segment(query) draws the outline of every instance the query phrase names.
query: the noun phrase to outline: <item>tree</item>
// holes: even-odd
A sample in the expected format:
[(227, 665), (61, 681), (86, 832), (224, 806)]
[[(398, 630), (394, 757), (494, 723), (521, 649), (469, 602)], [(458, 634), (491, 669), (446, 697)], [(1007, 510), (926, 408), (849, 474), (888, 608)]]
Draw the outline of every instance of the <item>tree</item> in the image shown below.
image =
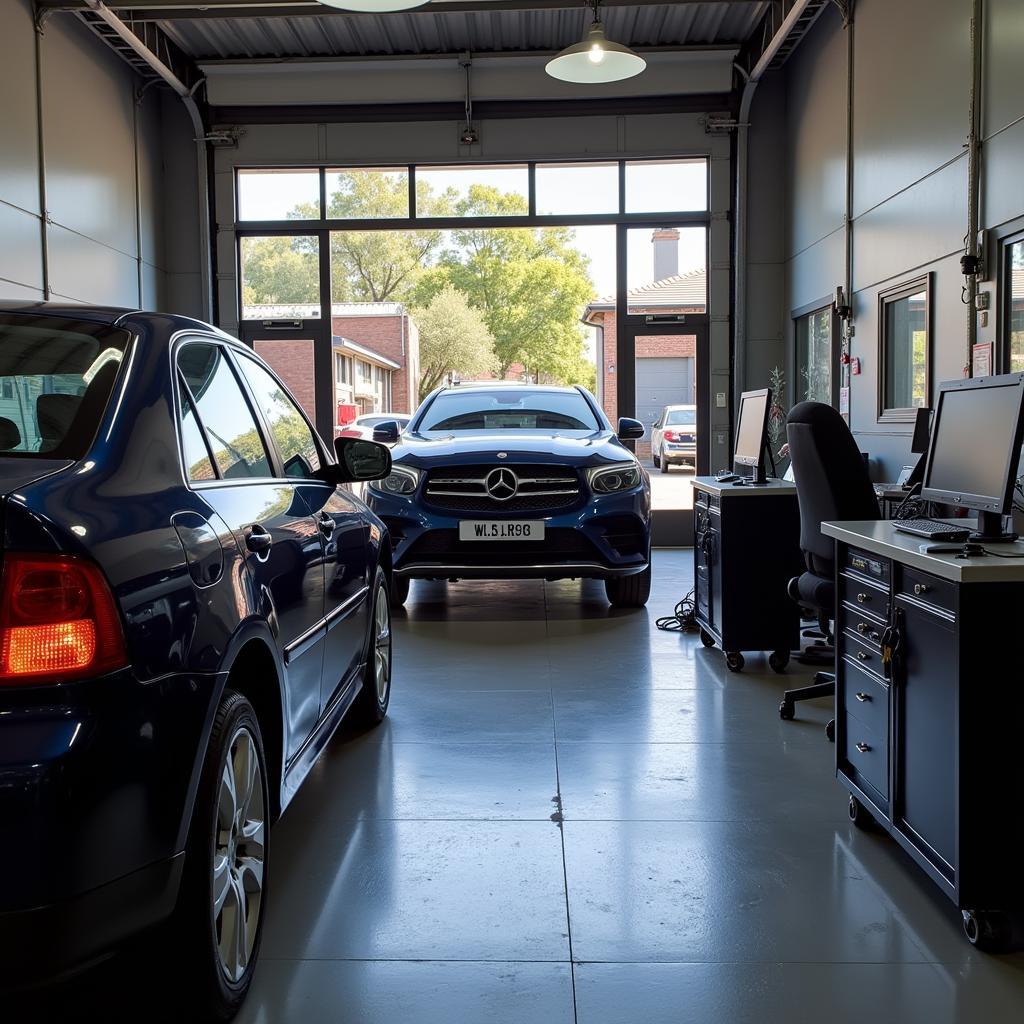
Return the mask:
[(412, 316), (419, 328), (421, 378), (420, 383), (420, 394), (425, 395), (442, 383), (449, 373), (457, 372), (469, 376), (495, 372), (497, 365), (493, 338), (480, 311), (471, 307), (465, 295), (450, 285), (445, 285), (433, 298), (425, 308), (413, 310)]
[(243, 305), (317, 303), (319, 294), (319, 269), (315, 247), (310, 247), (308, 237), (272, 237), (242, 238)]

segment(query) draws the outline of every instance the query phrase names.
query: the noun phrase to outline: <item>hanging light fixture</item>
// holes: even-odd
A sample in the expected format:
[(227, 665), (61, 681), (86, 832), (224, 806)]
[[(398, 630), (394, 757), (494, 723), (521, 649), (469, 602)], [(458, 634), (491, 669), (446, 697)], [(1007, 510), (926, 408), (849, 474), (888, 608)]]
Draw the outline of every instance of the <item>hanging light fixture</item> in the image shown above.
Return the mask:
[(388, 13), (408, 10), (425, 5), (430, 0), (318, 0), (324, 5), (344, 10), (371, 13)]
[(632, 50), (621, 44), (608, 40), (600, 16), (600, 0), (593, 0), (593, 22), (583, 40), (563, 50), (547, 63), (545, 70), (550, 76), (563, 81), (582, 84), (605, 83), (624, 80), (636, 76), (646, 69), (646, 61)]

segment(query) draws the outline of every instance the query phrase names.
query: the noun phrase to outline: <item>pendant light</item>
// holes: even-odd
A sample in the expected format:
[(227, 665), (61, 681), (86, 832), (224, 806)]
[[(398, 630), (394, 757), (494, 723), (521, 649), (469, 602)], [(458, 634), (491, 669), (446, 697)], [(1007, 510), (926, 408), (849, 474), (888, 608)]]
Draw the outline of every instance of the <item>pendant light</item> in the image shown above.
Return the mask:
[(371, 13), (388, 13), (408, 10), (425, 5), (430, 0), (319, 0), (319, 2), (327, 6), (349, 11)]
[(606, 83), (624, 80), (636, 76), (646, 69), (646, 61), (632, 50), (621, 44), (608, 40), (600, 16), (600, 0), (593, 0), (594, 20), (583, 40), (565, 49), (548, 62), (545, 69), (550, 76), (563, 81), (582, 84)]

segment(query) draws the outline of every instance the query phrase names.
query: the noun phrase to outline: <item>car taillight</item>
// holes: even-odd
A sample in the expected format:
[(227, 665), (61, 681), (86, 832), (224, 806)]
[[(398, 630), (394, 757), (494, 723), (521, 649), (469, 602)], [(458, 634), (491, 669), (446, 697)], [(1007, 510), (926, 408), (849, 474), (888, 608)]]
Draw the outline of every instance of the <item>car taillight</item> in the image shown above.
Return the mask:
[(10, 553), (4, 555), (0, 584), (0, 685), (41, 682), (53, 679), (64, 680), (105, 673), (128, 664), (122, 627), (110, 588), (97, 565), (72, 556)]
[(664, 439), (674, 443), (677, 439), (677, 435), (675, 431), (669, 430), (664, 430)]

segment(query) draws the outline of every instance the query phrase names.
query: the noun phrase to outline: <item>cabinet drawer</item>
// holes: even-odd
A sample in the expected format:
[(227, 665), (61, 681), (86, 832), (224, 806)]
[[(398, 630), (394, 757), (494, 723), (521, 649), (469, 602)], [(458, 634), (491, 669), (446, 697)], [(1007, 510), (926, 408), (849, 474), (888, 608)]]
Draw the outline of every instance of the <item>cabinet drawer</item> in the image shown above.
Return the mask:
[(872, 651), (881, 652), (881, 645), (883, 626), (866, 615), (861, 615), (854, 611), (843, 607), (840, 612), (840, 622), (839, 631), (857, 640)]
[(855, 717), (847, 715), (845, 719), (844, 759), (855, 775), (859, 775), (876, 790), (883, 798), (888, 799), (889, 794), (888, 771), (888, 746), (887, 739)]
[(908, 566), (903, 565), (901, 569), (901, 584), (898, 592), (916, 600), (954, 614), (956, 610), (956, 584)]
[[(846, 661), (844, 665), (843, 698), (843, 706), (849, 722), (851, 718), (865, 725), (880, 737), (889, 737), (889, 689), (885, 683)], [(849, 724), (847, 729), (854, 729), (853, 724)]]
[(880, 589), (872, 583), (843, 573), (840, 578), (840, 601), (851, 609), (859, 611), (883, 623), (887, 621), (889, 613), (889, 596), (887, 591)]
[(841, 651), (848, 661), (884, 679), (885, 673), (879, 645), (874, 645), (858, 635), (852, 635), (848, 633), (843, 635), (839, 642)]

